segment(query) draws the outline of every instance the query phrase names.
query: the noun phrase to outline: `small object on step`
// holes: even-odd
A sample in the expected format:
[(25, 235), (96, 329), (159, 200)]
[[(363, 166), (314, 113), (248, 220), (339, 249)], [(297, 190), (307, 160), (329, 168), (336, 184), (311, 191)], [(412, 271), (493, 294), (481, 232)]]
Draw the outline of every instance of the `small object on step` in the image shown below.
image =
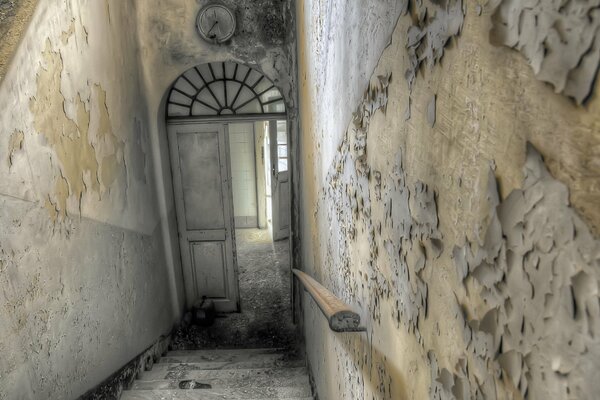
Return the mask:
[(193, 307), (192, 311), (194, 323), (201, 326), (210, 326), (214, 323), (216, 315), (215, 305), (213, 301), (204, 297), (199, 305)]
[(152, 368), (154, 363), (154, 359), (152, 356), (148, 356), (145, 361), (144, 368), (145, 371), (150, 371)]
[(179, 382), (179, 388), (182, 389), (210, 389), (213, 387), (209, 384), (202, 383), (194, 380), (184, 380)]
[(193, 318), (193, 316), (191, 312), (186, 312), (183, 317), (182, 319), (181, 326), (182, 329), (185, 329), (191, 325)]

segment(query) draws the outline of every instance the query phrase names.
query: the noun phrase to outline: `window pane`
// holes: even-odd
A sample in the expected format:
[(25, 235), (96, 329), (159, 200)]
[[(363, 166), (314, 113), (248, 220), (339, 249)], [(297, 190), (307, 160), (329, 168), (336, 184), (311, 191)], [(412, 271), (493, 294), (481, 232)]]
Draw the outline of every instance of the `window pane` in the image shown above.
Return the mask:
[(283, 101), (284, 100), (281, 100), (274, 103), (269, 104), (264, 106), (264, 112), (267, 113), (284, 113), (285, 111), (285, 107)]
[(254, 95), (251, 90), (247, 87), (243, 86), (241, 91), (237, 99), (233, 105), (234, 109), (245, 103), (254, 97)]
[(189, 114), (189, 109), (176, 105), (172, 104), (168, 104), (168, 115), (171, 116), (188, 116)]
[(217, 112), (212, 109), (207, 107), (196, 101), (193, 105), (192, 108), (192, 115), (217, 115)]
[(198, 100), (209, 105), (218, 110), (220, 108), (215, 99), (207, 88), (206, 88), (200, 92), (197, 97)]
[(248, 67), (247, 67), (243, 65), (238, 65), (238, 68), (236, 76), (236, 80), (240, 81), (241, 83), (245, 77), (248, 71)]
[(203, 64), (199, 66), (198, 65), (197, 69), (200, 74), (205, 82), (212, 82), (214, 79), (207, 64)]
[(225, 103), (224, 98), (224, 82), (220, 81), (218, 82), (214, 82), (210, 84), (209, 85), (220, 106), (223, 107)]
[(285, 132), (278, 132), (277, 136), (278, 144), (284, 145), (287, 144), (287, 132), (283, 131)]
[(212, 69), (215, 79), (223, 79), (224, 77), (223, 72), (223, 68), (224, 64), (222, 63), (211, 63), (210, 65)]
[(196, 93), (196, 89), (190, 85), (190, 83), (183, 78), (181, 78), (175, 83), (174, 87), (191, 96), (195, 96)]
[(232, 79), (236, 78), (234, 76), (235, 68), (236, 64), (232, 62), (227, 62), (225, 63), (226, 77), (228, 79)]
[[(272, 100), (279, 99), (282, 97), (279, 92), (276, 88), (274, 88), (270, 90), (261, 95), (261, 101), (264, 103)], [(262, 91), (258, 90), (255, 92), (259, 93)], [(270, 81), (269, 83), (268, 87), (269, 85), (270, 87)]]
[(243, 107), (239, 109), (235, 110), (237, 114), (249, 114), (260, 113), (260, 104), (257, 98)]
[(261, 74), (259, 73), (255, 70), (251, 70), (250, 74), (246, 82), (248, 85), (252, 86), (261, 78)]
[(170, 102), (182, 104), (187, 105), (191, 105), (192, 99), (176, 91), (172, 91), (171, 94), (170, 98)]
[[(266, 90), (273, 85), (269, 80), (265, 78), (258, 83), (254, 89), (256, 93), (260, 93)], [(272, 90), (269, 90), (269, 92), (265, 92), (265, 94), (270, 92)], [(279, 94), (278, 90), (277, 93), (278, 94)], [(275, 97), (279, 97), (281, 96), (277, 96)]]
[(200, 76), (196, 70), (197, 69), (191, 69), (184, 73), (185, 77), (197, 88), (195, 90), (199, 89), (203, 86), (203, 82), (200, 77)]
[(227, 97), (228, 105), (231, 109), (232, 107), (232, 103), (236, 96), (241, 86), (239, 83), (232, 81), (227, 81), (226, 86), (227, 84)]
[(281, 158), (287, 158), (287, 145), (278, 145), (278, 157)]
[(284, 172), (288, 170), (288, 160), (286, 159), (279, 159), (278, 162), (278, 172)]

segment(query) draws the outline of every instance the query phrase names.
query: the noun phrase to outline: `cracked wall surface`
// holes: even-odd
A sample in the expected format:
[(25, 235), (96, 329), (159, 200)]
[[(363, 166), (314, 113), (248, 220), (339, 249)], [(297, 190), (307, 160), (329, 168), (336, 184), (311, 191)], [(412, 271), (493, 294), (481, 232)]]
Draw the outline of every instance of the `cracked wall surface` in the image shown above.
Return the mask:
[[(538, 79), (525, 58), (506, 46), (496, 47), (488, 38), (495, 21), (488, 6), (452, 0), (442, 2), (374, 3), (381, 13), (400, 17), (390, 22), (391, 41), (378, 58), (370, 52), (389, 43), (373, 21), (330, 23), (328, 48), (337, 50), (326, 54), (319, 41), (309, 42), (299, 37), (299, 97), (302, 139), (302, 268), (355, 308), (367, 330), (364, 334), (336, 334), (330, 331), (323, 316), (307, 294), (301, 300), (309, 364), (321, 399), (446, 399), (595, 398), (598, 342), (597, 336), (600, 215), (594, 205), (599, 203), (600, 113), (597, 82), (583, 108)], [(369, 15), (364, 5), (342, 5), (338, 2), (314, 1), (298, 5), (299, 30), (317, 38), (328, 15)], [(340, 78), (357, 95), (338, 98), (341, 88), (325, 71), (344, 53), (350, 53)], [(362, 54), (335, 33), (348, 28), (367, 32)], [(370, 79), (360, 79), (357, 72), (378, 61)]]
[(39, 4), (0, 86), (0, 107), (5, 110), (0, 117), (0, 343), (0, 399), (76, 398), (105, 379), (171, 329), (180, 307), (172, 290), (174, 277), (167, 264), (152, 157), (149, 117), (145, 102), (135, 18), (137, 7), (134, 1), (83, 2), (66, 0), (50, 0)]

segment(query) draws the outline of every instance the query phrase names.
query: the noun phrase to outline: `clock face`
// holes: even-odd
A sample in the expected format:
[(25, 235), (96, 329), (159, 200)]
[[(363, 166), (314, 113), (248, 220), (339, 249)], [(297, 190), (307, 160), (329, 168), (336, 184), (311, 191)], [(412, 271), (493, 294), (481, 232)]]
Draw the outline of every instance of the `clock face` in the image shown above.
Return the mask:
[(236, 24), (235, 18), (232, 12), (223, 5), (214, 4), (212, 5), (207, 5), (199, 12), (196, 23), (199, 34), (207, 41), (215, 43), (223, 43), (232, 37), (235, 32)]

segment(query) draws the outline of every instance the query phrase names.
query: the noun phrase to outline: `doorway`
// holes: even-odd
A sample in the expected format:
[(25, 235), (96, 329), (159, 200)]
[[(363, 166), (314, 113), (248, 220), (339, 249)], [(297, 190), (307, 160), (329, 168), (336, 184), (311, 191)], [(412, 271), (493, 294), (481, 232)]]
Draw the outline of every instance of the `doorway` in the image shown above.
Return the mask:
[[(288, 125), (282, 96), (273, 83), (257, 71), (237, 63), (225, 62), (197, 66), (185, 72), (173, 85), (167, 101), (167, 122), (183, 274), (188, 308), (210, 299), (219, 313), (242, 312), (261, 309), (267, 314), (281, 315), (273, 312), (273, 297), (260, 289), (265, 277), (284, 277), (277, 285), (269, 284), (269, 292), (278, 291), (286, 297), (278, 300), (279, 306), (289, 307), (289, 290), (291, 279), (288, 237), (290, 222), (290, 191), (288, 153)], [(269, 304), (254, 301), (264, 297)], [(253, 317), (246, 316), (246, 326)], [(231, 314), (226, 318), (235, 319)]]
[[(267, 121), (235, 122), (226, 121), (207, 123), (181, 120), (168, 124), (168, 131), (180, 243), (188, 304), (195, 304), (204, 299), (212, 299), (218, 312), (240, 311), (241, 303), (239, 293), (238, 246), (248, 244), (252, 238), (261, 238), (259, 242), (286, 240), (289, 235), (289, 178), (286, 127), (286, 120), (273, 120)], [(240, 235), (244, 239), (238, 244), (236, 235)], [(253, 234), (241, 230), (254, 230)]]
[(252, 228), (267, 229), (274, 241), (289, 238), (290, 202), (290, 195), (288, 162), (287, 125), (285, 120), (228, 123), (234, 211), (235, 228)]

